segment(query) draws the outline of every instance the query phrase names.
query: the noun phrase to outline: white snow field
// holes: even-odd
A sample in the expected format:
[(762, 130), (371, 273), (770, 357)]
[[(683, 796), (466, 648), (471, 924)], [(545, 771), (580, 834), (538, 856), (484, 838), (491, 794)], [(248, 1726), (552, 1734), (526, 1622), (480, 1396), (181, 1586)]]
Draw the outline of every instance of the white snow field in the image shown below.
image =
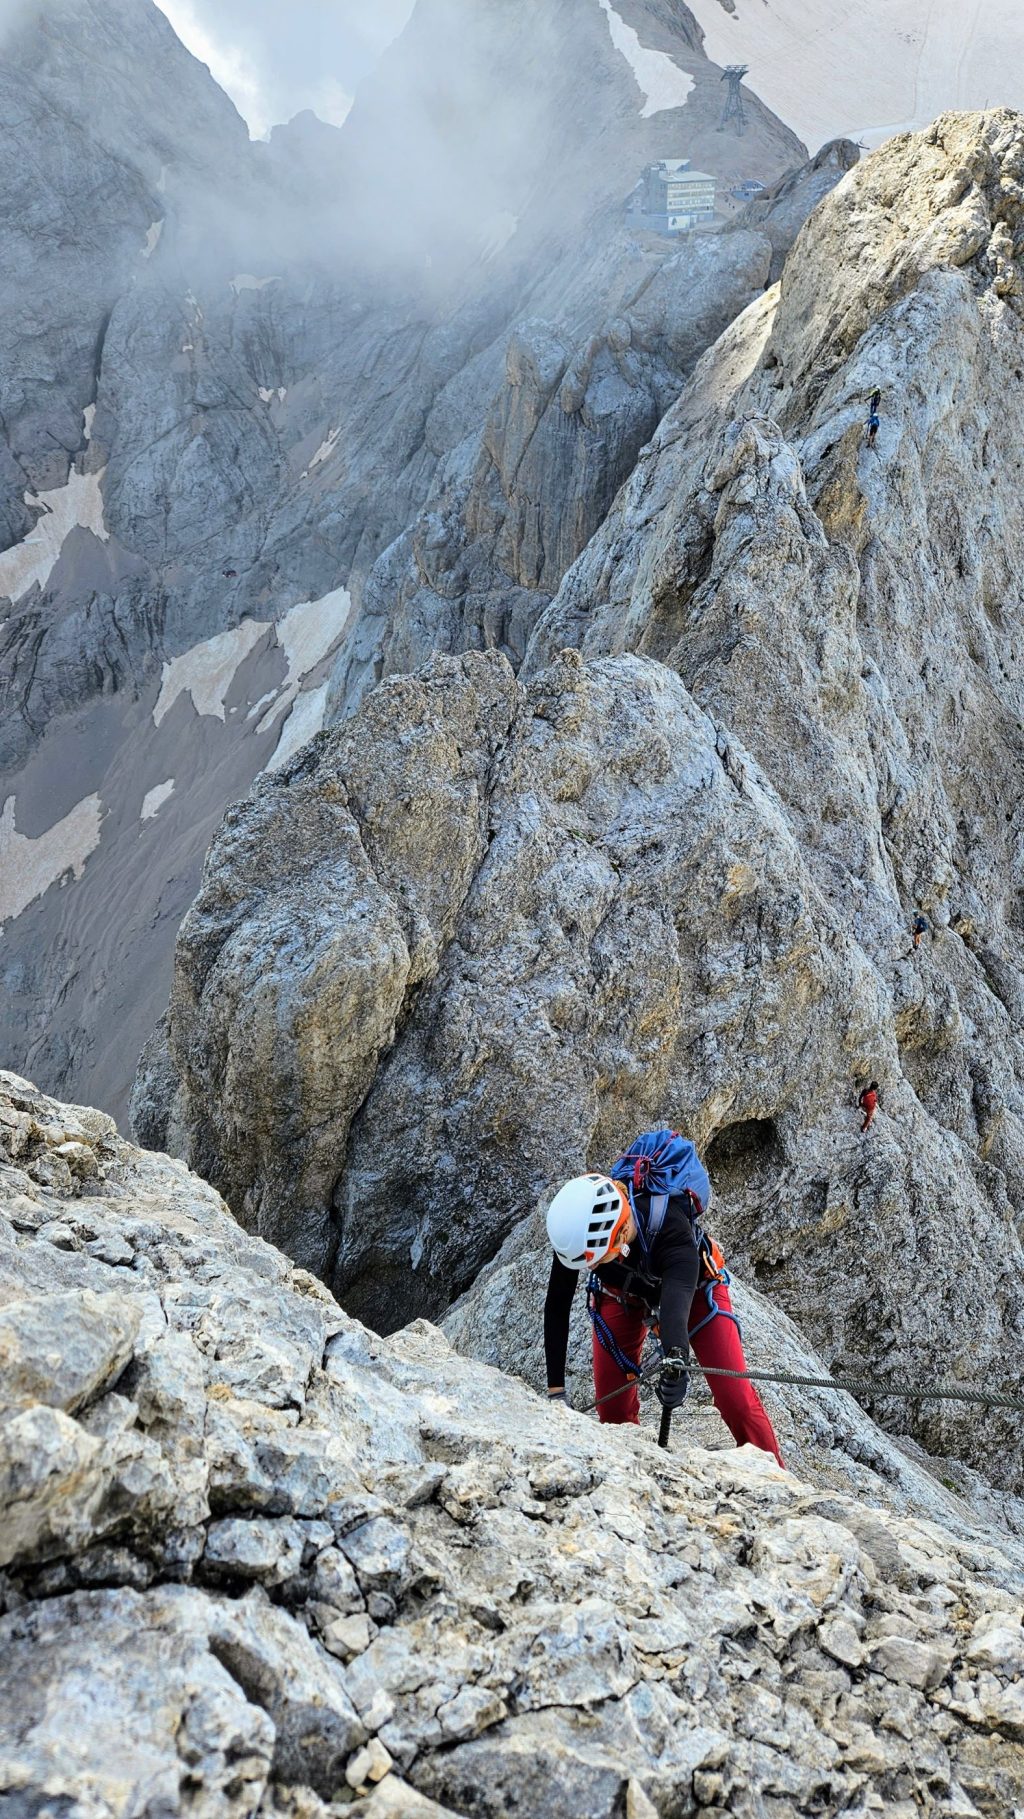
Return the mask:
[(664, 110), (683, 106), (694, 85), (692, 77), (679, 68), (666, 52), (644, 48), (635, 30), (624, 21), (607, 0), (598, 0), (607, 17), (612, 42), (629, 64), (644, 98), (644, 104), (640, 110), (641, 117), (648, 117)]
[(329, 683), (326, 682), (299, 695), (286, 721), (277, 746), (265, 768), (272, 772), (277, 770), (321, 729), (324, 723)]
[(163, 665), (160, 693), (152, 711), (153, 725), (158, 728), (180, 695), (187, 693), (197, 714), (226, 721), (226, 699), (239, 669), (263, 637), (272, 630), (287, 663), (283, 681), (249, 708), (246, 720), (262, 712), (255, 731), (263, 735), (281, 718), (286, 727), (269, 768), (280, 764), (322, 725), (327, 686), (302, 691), (302, 682), (337, 648), (352, 618), (353, 604), (348, 590), (341, 586), (316, 600), (297, 603), (275, 624), (244, 619), (237, 626), (200, 643)]
[[(67, 536), (76, 528), (86, 529), (103, 542), (110, 538), (104, 523), (101, 484), (105, 470), (82, 475), (72, 466), (65, 486), (37, 495), (28, 490), (23, 497), (30, 507), (42, 507), (42, 514), (27, 537), (0, 554), (0, 598), (20, 599), (35, 583), (44, 589), (59, 559)], [(91, 418), (87, 411), (86, 440), (91, 429)]]
[(828, 139), (846, 135), (873, 148), (895, 132), (922, 128), (945, 110), (1004, 105), (1024, 108), (1024, 0), (859, 0), (855, 8), (832, 0), (734, 0), (735, 12), (731, 16), (718, 0), (687, 0), (704, 32), (707, 56), (720, 65), (745, 61), (749, 66), (748, 86), (816, 151)]
[(164, 802), (168, 800), (174, 791), (176, 780), (172, 777), (148, 791), (145, 795), (140, 809), (140, 821), (146, 821), (155, 818)]
[(225, 699), (238, 669), (255, 646), (270, 628), (270, 623), (243, 619), (239, 625), (202, 642), (163, 666), (161, 691), (153, 710), (153, 723), (157, 728), (182, 692), (189, 693), (196, 714), (213, 716), (225, 721)]
[(14, 796), (8, 797), (0, 814), (0, 935), (4, 923), (15, 918), (54, 883), (71, 873), (77, 879), (81, 878), (86, 859), (98, 844), (103, 811), (99, 795), (93, 794), (79, 802), (64, 818), (36, 838), (21, 835), (16, 829)]
[(275, 627), (276, 638), (287, 659), (287, 671), (279, 696), (260, 721), (257, 730), (264, 733), (296, 701), (302, 680), (338, 645), (348, 625), (353, 611), (351, 596), (346, 588), (340, 587), (317, 600), (294, 605)]

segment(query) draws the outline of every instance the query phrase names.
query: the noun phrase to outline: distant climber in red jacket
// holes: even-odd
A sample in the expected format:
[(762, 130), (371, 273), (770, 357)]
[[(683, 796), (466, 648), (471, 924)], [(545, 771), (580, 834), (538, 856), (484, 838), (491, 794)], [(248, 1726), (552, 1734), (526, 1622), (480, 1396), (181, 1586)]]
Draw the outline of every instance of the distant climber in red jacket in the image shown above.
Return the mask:
[(861, 1131), (862, 1135), (870, 1128), (878, 1108), (878, 1099), (879, 1087), (877, 1081), (872, 1081), (860, 1094), (857, 1102), (864, 1115)]

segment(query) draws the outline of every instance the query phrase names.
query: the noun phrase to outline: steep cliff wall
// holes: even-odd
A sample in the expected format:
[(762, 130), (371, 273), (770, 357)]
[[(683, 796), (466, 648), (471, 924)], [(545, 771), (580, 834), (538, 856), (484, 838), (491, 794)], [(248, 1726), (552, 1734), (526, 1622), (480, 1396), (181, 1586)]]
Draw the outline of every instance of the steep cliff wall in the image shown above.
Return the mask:
[[(712, 131), (718, 80), (687, 9), (630, 3), (628, 20), (597, 0), (517, 7), (424, 0), (342, 132), (301, 119), (258, 146), (207, 71), (186, 53), (151, 0), (23, 6), (0, 59), (6, 106), (0, 348), (0, 798), (2, 1042), (5, 1059), (123, 1114), (136, 1055), (166, 996), (173, 934), (197, 886), (202, 855), (225, 806), (321, 725), (328, 710), (343, 713), (383, 671), (415, 667), (427, 648), (503, 647), (518, 662), (536, 621), (702, 350), (765, 283), (772, 249), (762, 229), (684, 248), (625, 230), (624, 203), (648, 158), (693, 153), (726, 180), (739, 170), (740, 142)], [(750, 144), (772, 177), (800, 163), (804, 148), (755, 101)]]
[[(139, 1130), (156, 1142), (170, 1131), (248, 1223), (281, 1241), (378, 1326), (442, 1311), (562, 1175), (619, 1147), (635, 1126), (672, 1121), (704, 1146), (719, 1195), (718, 1225), (740, 1269), (796, 1318), (830, 1364), (1006, 1375), (1024, 1314), (1019, 1185), (1024, 1152), (1017, 927), (1020, 893), (1020, 599), (1019, 418), (1004, 408), (1024, 356), (1016, 257), (1024, 137), (1016, 115), (943, 120), (928, 136), (899, 140), (844, 180), (805, 227), (780, 288), (750, 308), (707, 355), (536, 631), (520, 682), (497, 657), (434, 662), (420, 677), (383, 685), (346, 729), (327, 735), (231, 814), (181, 934), (168, 1028), (138, 1089)], [(1023, 1458), (1013, 1426), (929, 1410), (914, 1416), (923, 1443), (1019, 1485)], [(882, 1082), (882, 1116), (861, 1138), (855, 1096), (870, 1077)], [(869, 447), (863, 422), (873, 390), (883, 394), (878, 442)], [(914, 949), (910, 929), (923, 909), (930, 932)]]

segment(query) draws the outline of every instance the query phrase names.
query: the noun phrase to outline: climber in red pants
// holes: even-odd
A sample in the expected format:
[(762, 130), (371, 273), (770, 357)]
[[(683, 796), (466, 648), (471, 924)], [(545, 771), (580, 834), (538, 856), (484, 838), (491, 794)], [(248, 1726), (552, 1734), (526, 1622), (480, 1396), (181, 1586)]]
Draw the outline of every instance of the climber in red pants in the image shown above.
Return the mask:
[(859, 1095), (857, 1103), (863, 1114), (863, 1121), (861, 1127), (861, 1134), (865, 1134), (870, 1129), (878, 1108), (879, 1087), (877, 1081), (872, 1081)]
[[(740, 1332), (725, 1282), (718, 1280), (708, 1285), (712, 1289), (717, 1317), (704, 1324), (707, 1313), (703, 1287), (698, 1288), (691, 1307), (689, 1338), (698, 1362), (726, 1370), (743, 1371), (747, 1370)], [(711, 1376), (708, 1381), (715, 1404), (738, 1444), (750, 1443), (773, 1454), (783, 1464), (775, 1434), (756, 1389), (750, 1381)], [(639, 1395), (635, 1384), (624, 1390), (625, 1374), (594, 1331), (593, 1340), (593, 1363), (595, 1394), (601, 1405), (597, 1411), (601, 1421), (612, 1423), (639, 1421)], [(600, 1292), (600, 1310), (622, 1351), (638, 1364), (651, 1318), (641, 1305), (624, 1305), (625, 1298)]]
[[(689, 1343), (701, 1363), (731, 1370), (746, 1370), (739, 1325), (732, 1310), (724, 1258), (702, 1228), (703, 1208), (710, 1196), (708, 1178), (692, 1144), (671, 1130), (643, 1133), (605, 1175), (591, 1174), (568, 1181), (550, 1205), (547, 1224), (554, 1251), (543, 1318), (549, 1397), (565, 1401), (565, 1369), (571, 1306), (581, 1270), (588, 1269), (588, 1306), (593, 1328), (593, 1371), (599, 1418), (606, 1423), (639, 1422), (639, 1395), (634, 1379), (648, 1330), (657, 1318), (665, 1361), (655, 1391), (664, 1408), (675, 1408), (686, 1397)], [(776, 1436), (753, 1383), (713, 1376), (708, 1379), (715, 1402), (738, 1444), (750, 1443), (769, 1452), (783, 1465)]]

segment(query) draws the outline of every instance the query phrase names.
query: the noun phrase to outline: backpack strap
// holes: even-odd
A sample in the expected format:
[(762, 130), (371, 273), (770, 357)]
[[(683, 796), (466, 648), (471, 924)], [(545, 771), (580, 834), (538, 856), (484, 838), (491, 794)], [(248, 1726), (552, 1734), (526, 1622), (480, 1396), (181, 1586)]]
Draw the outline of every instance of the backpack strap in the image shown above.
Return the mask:
[[(645, 1261), (650, 1263), (650, 1251), (663, 1227), (671, 1197), (668, 1193), (650, 1194), (649, 1207), (646, 1219), (642, 1218), (636, 1208), (630, 1183), (629, 1196)], [(702, 1232), (699, 1221), (702, 1213), (700, 1199), (688, 1188), (680, 1196), (687, 1208), (696, 1239)]]
[(640, 1364), (624, 1352), (600, 1310), (600, 1300), (605, 1291), (596, 1273), (591, 1273), (587, 1281), (587, 1311), (596, 1337), (602, 1348), (609, 1354), (620, 1371), (628, 1380), (637, 1380), (640, 1375)]
[(648, 1245), (653, 1245), (663, 1226), (668, 1206), (669, 1196), (663, 1193), (650, 1196), (646, 1235)]

